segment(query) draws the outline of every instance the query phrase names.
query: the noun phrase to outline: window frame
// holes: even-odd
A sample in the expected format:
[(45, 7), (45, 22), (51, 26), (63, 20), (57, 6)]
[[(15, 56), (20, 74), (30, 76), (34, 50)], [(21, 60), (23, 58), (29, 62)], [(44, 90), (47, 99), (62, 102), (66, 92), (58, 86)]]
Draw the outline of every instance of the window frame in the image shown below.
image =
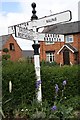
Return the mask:
[(14, 43), (10, 43), (9, 45), (10, 49), (10, 51), (15, 51), (15, 48)]
[[(50, 63), (55, 61), (55, 56), (53, 52), (47, 52), (46, 55), (46, 62), (50, 62)], [(51, 61), (51, 59), (52, 59), (52, 60)]]
[[(68, 43), (72, 43), (74, 41), (73, 36), (74, 35), (66, 35), (65, 38), (65, 42)], [(70, 40), (71, 39), (73, 40)]]
[(54, 41), (52, 39), (54, 38), (45, 38), (45, 43), (46, 45), (53, 44), (54, 44)]

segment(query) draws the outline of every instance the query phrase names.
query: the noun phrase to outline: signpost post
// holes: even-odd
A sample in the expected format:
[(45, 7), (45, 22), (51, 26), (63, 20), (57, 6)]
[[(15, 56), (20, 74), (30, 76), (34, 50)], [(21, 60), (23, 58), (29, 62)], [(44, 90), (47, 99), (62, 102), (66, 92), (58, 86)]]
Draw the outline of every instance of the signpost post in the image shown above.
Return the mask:
[[(36, 5), (35, 3), (31, 3), (33, 4), (31, 5), (33, 9), (32, 12), (33, 14), (31, 18), (31, 21), (26, 22), (16, 25), (8, 27), (8, 31), (10, 35), (11, 34), (15, 33), (15, 36), (18, 37), (29, 40), (33, 40), (34, 42), (34, 44), (32, 46), (34, 50), (34, 61), (36, 76), (37, 81), (36, 82), (36, 86), (38, 91), (37, 92), (37, 98), (38, 102), (41, 102), (42, 100), (41, 83), (41, 79), (40, 70), (40, 64), (39, 53), (39, 49), (40, 45), (38, 41), (46, 41), (44, 40), (45, 34), (38, 33), (38, 28), (49, 26), (55, 24), (66, 22), (70, 21), (72, 18), (71, 11), (68, 10), (60, 13), (49, 15), (51, 16), (46, 16), (39, 19), (38, 18), (36, 15), (36, 11), (35, 9)], [(65, 36), (61, 36), (62, 39)]]
[[(40, 63), (39, 54), (39, 50), (40, 44), (38, 42), (37, 38), (36, 38), (33, 45), (32, 46), (34, 50), (34, 61), (36, 76), (36, 80), (37, 78), (36, 84), (37, 94), (36, 92), (38, 102), (41, 102), (42, 101), (42, 97), (41, 86), (41, 81), (40, 68)], [(31, 21), (37, 20), (38, 18), (36, 15), (36, 9), (35, 11), (36, 4), (35, 3), (31, 3), (33, 4), (31, 5), (33, 9), (32, 14), (33, 12), (32, 18), (31, 16)], [(38, 33), (38, 28), (37, 30), (36, 26), (32, 25), (33, 26), (33, 30), (35, 33), (35, 35), (37, 31)], [(32, 23), (33, 23), (33, 22), (32, 21)]]

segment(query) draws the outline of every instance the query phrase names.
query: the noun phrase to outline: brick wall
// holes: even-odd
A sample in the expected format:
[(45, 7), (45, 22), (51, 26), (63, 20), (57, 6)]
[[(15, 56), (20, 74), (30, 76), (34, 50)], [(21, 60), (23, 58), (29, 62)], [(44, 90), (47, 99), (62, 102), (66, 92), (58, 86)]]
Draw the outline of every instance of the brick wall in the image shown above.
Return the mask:
[[(40, 60), (43, 61), (41, 60), (46, 60), (46, 51), (54, 51), (55, 49), (55, 61), (59, 64), (63, 64), (63, 52), (60, 52), (58, 55), (57, 53), (60, 49), (65, 43), (63, 42), (55, 42), (55, 44), (47, 45), (43, 42), (40, 42)], [(75, 56), (70, 50), (69, 53), (70, 61), (72, 64), (79, 63), (80, 63), (80, 33), (76, 34), (73, 34), (73, 37), (74, 41), (71, 45), (75, 47), (78, 51), (78, 56), (77, 61), (75, 61), (75, 57), (73, 56)]]
[[(9, 49), (9, 53), (11, 57), (10, 60), (15, 61), (22, 57), (22, 50), (21, 49), (12, 35), (11, 35), (4, 46), (3, 45), (3, 49), (6, 48), (8, 48)], [(13, 43), (15, 48), (15, 50), (10, 50), (10, 42), (11, 43)], [(5, 54), (4, 51), (3, 54)]]
[(51, 44), (47, 45), (43, 42), (40, 42), (40, 60), (43, 61), (41, 60), (46, 60), (46, 51), (53, 51), (54, 52), (55, 50), (55, 61), (58, 63), (60, 63), (60, 60), (61, 56), (57, 54), (58, 50), (64, 45), (64, 42), (55, 42), (55, 44), (53, 44), (49, 45)]
[[(78, 63), (80, 63), (80, 33), (72, 35), (74, 36), (74, 41), (72, 45), (73, 46), (78, 49)], [(75, 62), (75, 61), (74, 60), (74, 62)]]

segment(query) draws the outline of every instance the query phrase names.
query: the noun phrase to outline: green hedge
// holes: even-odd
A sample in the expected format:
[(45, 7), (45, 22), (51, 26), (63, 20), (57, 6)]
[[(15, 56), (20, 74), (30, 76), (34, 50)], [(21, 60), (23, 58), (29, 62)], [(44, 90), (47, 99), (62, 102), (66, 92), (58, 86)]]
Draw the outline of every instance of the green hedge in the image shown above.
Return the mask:
[(67, 98), (67, 99), (76, 96), (74, 95), (79, 95), (80, 87), (79, 88), (80, 82), (80, 65), (76, 65), (74, 66), (65, 66), (61, 67), (57, 66), (53, 67), (45, 66), (46, 67), (41, 67), (41, 72), (42, 84), (42, 88), (43, 100), (47, 99), (50, 104), (53, 104), (54, 100), (55, 92), (55, 84), (58, 84), (59, 86), (59, 97), (61, 96), (61, 92), (63, 88), (62, 82), (65, 80), (67, 81), (66, 89), (65, 91), (65, 95)]
[[(6, 64), (3, 63), (2, 74), (2, 82), (3, 86), (2, 87), (2, 94), (3, 98), (2, 99), (3, 109), (4, 113), (8, 113), (10, 110), (11, 109), (19, 108), (19, 106), (23, 106), (25, 104), (31, 104), (31, 102), (35, 96), (35, 73), (33, 64), (31, 64), (24, 62), (17, 62), (13, 63), (13, 62), (6, 61)], [(12, 81), (12, 91), (10, 94), (9, 89), (9, 81)]]
[[(22, 62), (13, 62), (15, 63), (8, 61), (4, 61), (2, 69), (2, 92), (3, 99), (2, 97), (3, 106), (3, 110), (4, 114), (9, 113), (9, 110), (10, 112), (12, 107), (13, 111), (15, 109), (22, 109), (22, 108), (31, 104), (34, 98), (36, 98), (35, 86), (36, 80), (34, 66), (32, 63)], [(58, 84), (59, 86), (59, 97), (61, 96), (61, 92), (63, 88), (62, 82), (65, 80), (67, 81), (66, 89), (65, 92), (66, 100), (70, 99), (72, 97), (77, 96), (75, 95), (79, 96), (80, 86), (79, 88), (80, 82), (80, 65), (70, 66), (61, 66), (63, 67), (55, 66), (47, 66), (41, 65), (41, 71), (42, 89), (42, 96), (43, 102), (47, 100), (51, 107), (54, 103), (55, 91), (55, 84)], [(9, 89), (9, 81), (12, 81), (13, 87), (12, 86), (12, 91), (10, 94)]]

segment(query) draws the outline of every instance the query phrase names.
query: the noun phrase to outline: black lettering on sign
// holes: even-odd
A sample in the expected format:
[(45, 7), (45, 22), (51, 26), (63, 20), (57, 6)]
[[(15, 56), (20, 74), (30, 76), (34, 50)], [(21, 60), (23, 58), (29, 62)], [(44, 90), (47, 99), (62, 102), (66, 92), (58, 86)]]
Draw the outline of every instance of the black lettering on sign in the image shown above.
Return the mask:
[(46, 23), (52, 22), (57, 20), (56, 16), (55, 18), (53, 18), (46, 20)]

